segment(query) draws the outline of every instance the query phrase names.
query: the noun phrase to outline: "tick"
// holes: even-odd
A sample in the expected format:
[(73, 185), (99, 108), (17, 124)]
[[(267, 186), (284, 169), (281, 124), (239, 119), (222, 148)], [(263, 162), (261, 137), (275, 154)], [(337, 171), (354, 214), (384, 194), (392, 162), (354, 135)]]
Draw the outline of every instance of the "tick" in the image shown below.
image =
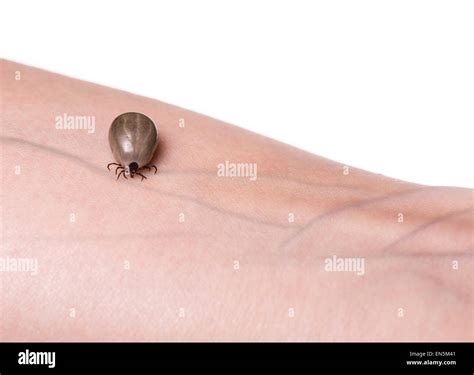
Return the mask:
[[(149, 164), (155, 152), (158, 141), (157, 130), (152, 120), (144, 114), (133, 112), (128, 112), (120, 115), (113, 121), (110, 127), (108, 137), (111, 150), (116, 161), (107, 165), (107, 168), (110, 172), (110, 165), (117, 165), (115, 172), (118, 180), (121, 175), (126, 179), (129, 174), (133, 179), (134, 175), (142, 176), (142, 181), (147, 178), (140, 172), (144, 169), (150, 170), (154, 168), (157, 174), (157, 167)], [(117, 176), (118, 169), (120, 171)]]

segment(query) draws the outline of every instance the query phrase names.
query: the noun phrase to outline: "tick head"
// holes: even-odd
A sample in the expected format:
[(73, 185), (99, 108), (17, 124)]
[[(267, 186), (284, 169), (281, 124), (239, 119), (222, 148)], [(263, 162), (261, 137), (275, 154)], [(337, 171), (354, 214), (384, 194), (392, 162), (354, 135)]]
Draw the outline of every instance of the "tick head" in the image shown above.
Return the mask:
[(131, 163), (129, 165), (130, 176), (133, 178), (135, 173), (136, 173), (139, 167), (137, 163), (135, 162)]

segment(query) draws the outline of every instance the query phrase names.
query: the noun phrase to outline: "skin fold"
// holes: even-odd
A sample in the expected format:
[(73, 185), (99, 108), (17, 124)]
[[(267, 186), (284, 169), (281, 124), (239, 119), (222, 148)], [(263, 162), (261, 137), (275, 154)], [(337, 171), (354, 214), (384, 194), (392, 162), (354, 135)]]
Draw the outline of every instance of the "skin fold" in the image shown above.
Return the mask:
[[(473, 341), (473, 189), (425, 186), (399, 181), (333, 162), (217, 120), (172, 105), (2, 60), (1, 65), (1, 128), (0, 138), (1, 208), (0, 259), (36, 258), (38, 272), (0, 271), (0, 341)], [(153, 162), (158, 168), (158, 174), (143, 172), (149, 179), (116, 179), (114, 168), (109, 172), (105, 166), (114, 160), (108, 142), (109, 125), (118, 114), (131, 111), (144, 113), (157, 123), (159, 142)], [(218, 167), (224, 163), (256, 163), (258, 178), (219, 176)], [(57, 116), (94, 116), (95, 130), (56, 128)], [(334, 257), (364, 260), (364, 274), (351, 271), (329, 271), (325, 265)]]

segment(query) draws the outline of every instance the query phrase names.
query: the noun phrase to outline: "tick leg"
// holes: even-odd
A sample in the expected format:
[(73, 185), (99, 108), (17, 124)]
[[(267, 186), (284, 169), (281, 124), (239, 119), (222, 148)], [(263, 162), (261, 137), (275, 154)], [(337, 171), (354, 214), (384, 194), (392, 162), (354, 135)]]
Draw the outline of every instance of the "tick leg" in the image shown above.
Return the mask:
[(147, 177), (146, 177), (142, 174), (138, 172), (134, 173), (142, 177), (141, 181), (143, 181), (143, 179), (147, 179)]
[(110, 166), (112, 165), (116, 165), (121, 166), (121, 164), (115, 163), (109, 163), (107, 166), (107, 168), (110, 172)]
[(125, 179), (128, 179), (125, 174), (125, 169), (124, 169), (120, 172), (119, 173), (117, 177), (117, 181), (119, 179), (120, 175), (124, 174), (123, 175)]
[(151, 167), (155, 169), (154, 175), (155, 174), (157, 173), (157, 167), (154, 165), (149, 166), (147, 167), (151, 169)]
[(120, 168), (125, 169), (125, 167), (121, 166), (120, 166), (116, 168), (115, 173), (117, 176), (117, 172)]

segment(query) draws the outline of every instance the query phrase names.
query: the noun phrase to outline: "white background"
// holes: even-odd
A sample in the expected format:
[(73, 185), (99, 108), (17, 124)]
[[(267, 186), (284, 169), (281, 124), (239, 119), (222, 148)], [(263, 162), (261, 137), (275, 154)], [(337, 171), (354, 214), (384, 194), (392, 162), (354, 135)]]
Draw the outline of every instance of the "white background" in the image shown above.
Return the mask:
[(4, 58), (151, 97), (212, 116), (334, 160), (382, 174), (419, 183), (473, 187), (474, 67), (474, 1), (316, 1), (239, 0), (149, 1), (15, 1), (1, 1), (0, 55)]

